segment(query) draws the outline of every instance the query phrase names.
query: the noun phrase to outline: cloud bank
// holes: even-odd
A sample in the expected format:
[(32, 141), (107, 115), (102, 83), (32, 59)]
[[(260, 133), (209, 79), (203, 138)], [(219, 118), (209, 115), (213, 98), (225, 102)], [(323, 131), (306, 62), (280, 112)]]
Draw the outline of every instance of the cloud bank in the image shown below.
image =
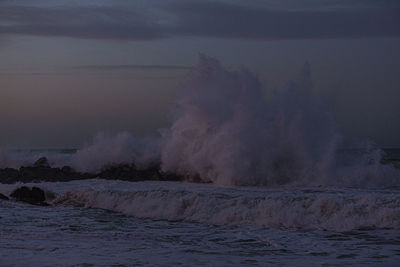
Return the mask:
[(15, 35), (58, 36), (85, 39), (131, 40), (136, 41), (190, 36), (199, 37), (213, 37), (233, 39), (271, 40), (288, 39), (360, 38), (365, 37), (400, 37), (400, 5), (390, 1), (366, 1), (364, 5), (338, 5), (321, 8), (321, 4), (309, 5), (305, 8), (301, 8), (290, 2), (286, 5), (258, 4), (241, 1), (166, 1), (161, 4), (150, 1), (140, 5), (135, 1), (122, 4), (96, 5), (79, 4), (41, 5), (36, 5), (31, 2), (24, 2), (18, 5), (10, 1), (0, 1), (0, 35)]

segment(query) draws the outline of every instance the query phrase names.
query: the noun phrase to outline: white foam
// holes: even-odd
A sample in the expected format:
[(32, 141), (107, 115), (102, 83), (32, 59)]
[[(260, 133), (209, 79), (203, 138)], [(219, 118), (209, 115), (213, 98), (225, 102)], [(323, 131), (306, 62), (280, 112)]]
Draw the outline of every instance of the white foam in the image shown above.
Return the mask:
[(88, 187), (78, 190), (68, 190), (60, 195), (52, 204), (76, 205), (91, 208), (99, 208), (119, 212), (139, 218), (148, 218), (157, 220), (188, 221), (219, 225), (243, 225), (267, 228), (325, 229), (337, 231), (343, 231), (364, 228), (381, 228), (400, 229), (400, 192), (395, 190), (375, 190), (301, 189), (287, 188), (270, 190), (257, 188), (221, 188), (210, 186), (192, 184), (151, 182), (130, 185), (126, 183), (115, 183), (107, 186), (102, 182), (102, 189), (97, 186)]

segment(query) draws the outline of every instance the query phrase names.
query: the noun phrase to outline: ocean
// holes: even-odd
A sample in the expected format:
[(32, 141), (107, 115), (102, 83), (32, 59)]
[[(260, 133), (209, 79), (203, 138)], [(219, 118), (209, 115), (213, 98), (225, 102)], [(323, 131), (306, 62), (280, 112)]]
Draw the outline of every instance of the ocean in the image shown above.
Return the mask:
[[(39, 187), (58, 195), (50, 201), (51, 206), (38, 206), (12, 201), (0, 201), (0, 266), (60, 266), (229, 266), (236, 265), (275, 266), (335, 266), (342, 265), (365, 266), (396, 266), (400, 260), (400, 189), (373, 190), (322, 188), (293, 188), (287, 187), (270, 189), (257, 187), (218, 187), (210, 185), (181, 182), (163, 182), (149, 181), (133, 183), (129, 182), (92, 179), (83, 181), (25, 184)], [(7, 195), (21, 184), (1, 185), (0, 192)]]

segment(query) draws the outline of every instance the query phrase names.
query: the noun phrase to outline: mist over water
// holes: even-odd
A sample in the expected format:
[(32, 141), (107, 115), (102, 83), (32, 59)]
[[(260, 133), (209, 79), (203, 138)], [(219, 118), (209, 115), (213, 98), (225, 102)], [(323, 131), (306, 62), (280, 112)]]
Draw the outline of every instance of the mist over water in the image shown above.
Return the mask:
[[(250, 185), (275, 186), (285, 185), (306, 186), (382, 187), (400, 185), (400, 173), (393, 166), (380, 164), (383, 152), (369, 143), (359, 149), (357, 153), (342, 152), (342, 139), (328, 104), (320, 97), (313, 93), (310, 66), (307, 62), (295, 80), (288, 82), (287, 87), (276, 91), (267, 100), (264, 96), (262, 86), (256, 75), (245, 69), (235, 70), (227, 70), (216, 59), (200, 55), (198, 64), (181, 84), (180, 89), (171, 109), (171, 128), (161, 130), (157, 138), (138, 139), (126, 132), (112, 136), (102, 133), (98, 134), (91, 143), (86, 145), (75, 154), (67, 157), (50, 160), (54, 166), (70, 165), (79, 171), (95, 172), (107, 165), (123, 163), (134, 163), (139, 168), (146, 168), (150, 166), (160, 166), (163, 171), (176, 173), (183, 176), (189, 181), (211, 182), (223, 186)], [(18, 165), (18, 159), (10, 159), (7, 153), (0, 154), (0, 165)]]

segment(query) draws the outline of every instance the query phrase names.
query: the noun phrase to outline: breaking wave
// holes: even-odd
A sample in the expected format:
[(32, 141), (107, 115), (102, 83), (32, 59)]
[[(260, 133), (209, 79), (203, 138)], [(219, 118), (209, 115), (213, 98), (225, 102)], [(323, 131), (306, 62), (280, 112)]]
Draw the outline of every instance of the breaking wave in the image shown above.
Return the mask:
[(168, 190), (159, 187), (158, 189), (146, 190), (118, 191), (112, 190), (99, 191), (90, 189), (66, 192), (52, 202), (57, 205), (72, 205), (90, 208), (99, 208), (123, 213), (134, 217), (161, 220), (196, 222), (218, 225), (243, 225), (266, 228), (283, 228), (344, 231), (359, 229), (400, 229), (400, 197), (398, 193), (388, 192), (348, 191), (330, 190), (321, 191), (301, 189), (297, 190), (254, 192), (236, 190), (221, 192), (217, 190), (210, 192), (183, 190)]

